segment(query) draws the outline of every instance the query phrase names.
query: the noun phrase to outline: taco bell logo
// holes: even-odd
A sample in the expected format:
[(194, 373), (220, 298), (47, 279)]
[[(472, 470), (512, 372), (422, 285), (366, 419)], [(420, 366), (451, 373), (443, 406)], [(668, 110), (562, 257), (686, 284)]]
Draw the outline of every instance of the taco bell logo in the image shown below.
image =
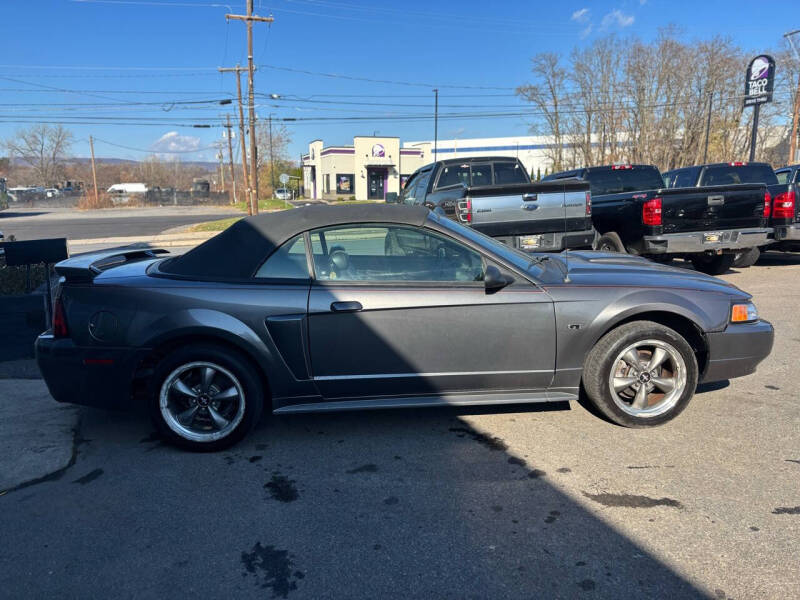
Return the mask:
[(746, 77), (745, 93), (747, 97), (744, 102), (748, 104), (748, 98), (751, 98), (750, 102), (754, 102), (759, 103), (771, 100), (771, 94), (773, 87), (775, 64), (773, 58), (767, 55), (761, 55), (753, 58), (749, 65)]
[(374, 144), (372, 148), (372, 157), (377, 157), (381, 158), (385, 157), (385, 149), (383, 145), (379, 144)]

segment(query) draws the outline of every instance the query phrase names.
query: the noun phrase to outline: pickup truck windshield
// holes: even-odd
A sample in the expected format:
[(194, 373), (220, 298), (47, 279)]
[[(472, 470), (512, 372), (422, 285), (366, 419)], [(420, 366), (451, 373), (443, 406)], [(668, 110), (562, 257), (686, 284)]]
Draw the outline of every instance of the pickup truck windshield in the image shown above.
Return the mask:
[(779, 183), (774, 172), (768, 165), (721, 165), (706, 167), (704, 170), (700, 180), (697, 186), (709, 186), (754, 183), (763, 183), (769, 185), (774, 185)]
[(585, 177), (589, 181), (592, 195), (614, 194), (659, 189), (665, 186), (659, 171), (654, 167), (646, 166), (644, 167), (635, 167), (628, 169), (610, 169), (590, 170)]

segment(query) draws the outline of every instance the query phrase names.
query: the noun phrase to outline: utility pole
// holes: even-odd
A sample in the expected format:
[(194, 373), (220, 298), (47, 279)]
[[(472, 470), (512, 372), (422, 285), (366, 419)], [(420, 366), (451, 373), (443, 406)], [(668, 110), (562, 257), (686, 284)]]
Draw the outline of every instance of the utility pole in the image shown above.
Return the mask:
[(753, 119), (751, 135), (749, 155), (748, 162), (754, 162), (755, 158), (755, 154), (757, 141), (757, 131), (759, 119), (760, 104), (755, 104), (753, 108)]
[(255, 195), (255, 201), (253, 205), (253, 213), (258, 214), (258, 182), (256, 144), (255, 121), (254, 80), (253, 47), (253, 38), (252, 25), (254, 21), (269, 23), (275, 22), (272, 17), (262, 17), (253, 15), (254, 0), (247, 0), (247, 15), (226, 14), (226, 19), (232, 19), (244, 21), (247, 28), (248, 58), (248, 99), (250, 143), (251, 188)]
[(270, 160), (270, 165), (271, 183), (273, 194), (275, 194), (275, 180), (274, 173), (275, 169), (273, 149), (272, 124), (272, 113), (269, 116), (269, 138)]
[(91, 159), (92, 172), (95, 203), (96, 206), (99, 206), (99, 200), (97, 184), (96, 171), (95, 159), (93, 145), (93, 140), (92, 136), (89, 136)]
[(231, 189), (232, 191), (230, 199), (231, 204), (235, 204), (237, 200), (236, 197), (236, 193), (235, 170), (233, 160), (232, 139), (232, 126), (229, 113), (226, 116), (226, 125), (225, 123), (229, 154), (229, 162), (231, 181)]
[(712, 93), (709, 93), (708, 100), (708, 106), (707, 123), (705, 135), (705, 139), (703, 160), (703, 164), (707, 163), (707, 159), (709, 140), (709, 136), (711, 123), (712, 101)]
[[(795, 91), (795, 97), (793, 109), (792, 132), (790, 142), (790, 150), (788, 164), (793, 164), (796, 160), (797, 143), (798, 133), (798, 120), (800, 120), (800, 74), (799, 72), (797, 87)], [(800, 52), (794, 42), (793, 35), (800, 34), (800, 30), (795, 30), (784, 34), (791, 47), (798, 63), (799, 71), (800, 69)]]
[(245, 200), (248, 207), (248, 216), (257, 213), (257, 203), (254, 199), (254, 189), (251, 185), (251, 181), (248, 176), (247, 154), (245, 136), (245, 123), (244, 119), (240, 73), (246, 69), (238, 66), (231, 68), (217, 68), (221, 72), (232, 72), (236, 74), (239, 120), (239, 128), (241, 147), (244, 184), (246, 189), (246, 196)]
[(435, 99), (435, 120), (434, 127), (435, 125), (434, 144), (434, 154), (433, 158), (434, 162), (439, 159), (437, 155), (438, 149), (438, 89), (434, 89)]
[(218, 147), (218, 151), (217, 156), (219, 163), (220, 187), (221, 188), (217, 190), (223, 192), (225, 191), (224, 168), (224, 158), (222, 144), (220, 143)]

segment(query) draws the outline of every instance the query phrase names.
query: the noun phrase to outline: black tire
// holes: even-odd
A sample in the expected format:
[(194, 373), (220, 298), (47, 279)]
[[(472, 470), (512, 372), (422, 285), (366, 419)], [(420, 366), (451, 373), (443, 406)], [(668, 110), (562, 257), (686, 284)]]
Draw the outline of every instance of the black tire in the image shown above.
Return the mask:
[(735, 255), (731, 254), (709, 255), (704, 254), (692, 256), (690, 260), (695, 270), (711, 275), (719, 275), (728, 271), (733, 265)]
[(733, 267), (738, 268), (747, 268), (754, 265), (760, 257), (761, 252), (758, 247), (754, 247), (742, 251), (734, 255)]
[[(155, 426), (164, 439), (175, 445), (192, 451), (205, 452), (217, 451), (234, 445), (247, 435), (259, 420), (263, 409), (264, 399), (262, 384), (251, 361), (238, 351), (210, 343), (204, 343), (178, 348), (167, 355), (156, 366), (148, 393), (148, 409)], [(164, 390), (166, 406), (163, 411), (161, 404), (163, 389), (172, 378), (180, 378), (197, 395), (192, 397), (175, 390), (171, 385), (168, 391)], [(183, 428), (173, 413), (178, 411), (178, 407), (195, 410), (196, 416), (187, 428)], [(230, 389), (241, 392), (232, 399), (214, 402), (214, 396)], [(206, 364), (217, 374), (211, 376), (208, 384), (197, 379), (205, 372)], [(224, 430), (212, 416), (211, 410), (228, 421), (229, 432)], [(191, 387), (192, 376), (197, 382), (197, 386)], [(223, 432), (222, 437), (210, 439)], [(184, 368), (183, 375), (176, 375)], [(202, 439), (190, 439), (194, 436)]]
[[(698, 383), (699, 371), (695, 354), (688, 342), (677, 332), (663, 325), (649, 321), (634, 321), (620, 326), (609, 332), (598, 341), (588, 355), (584, 365), (583, 386), (589, 399), (603, 415), (615, 423), (627, 427), (640, 428), (657, 426), (673, 419), (684, 410), (693, 396)], [(661, 342), (680, 356), (685, 377), (681, 386), (675, 385), (674, 399), (670, 399), (668, 393), (663, 394), (662, 413), (657, 403), (652, 407), (652, 414), (635, 415), (623, 409), (614, 398), (610, 385), (617, 380), (612, 378), (622, 363), (618, 357), (625, 349), (640, 342), (645, 346), (650, 341)], [(673, 368), (672, 373), (677, 379), (679, 368)], [(652, 400), (657, 401), (660, 392), (653, 388), (656, 394)], [(636, 411), (630, 404), (629, 411)], [(651, 410), (649, 406), (641, 412)], [(661, 370), (660, 377), (667, 371)], [(634, 393), (633, 387), (627, 389)]]
[(617, 233), (613, 232), (609, 232), (600, 236), (595, 243), (595, 250), (607, 252), (628, 253), (621, 239)]

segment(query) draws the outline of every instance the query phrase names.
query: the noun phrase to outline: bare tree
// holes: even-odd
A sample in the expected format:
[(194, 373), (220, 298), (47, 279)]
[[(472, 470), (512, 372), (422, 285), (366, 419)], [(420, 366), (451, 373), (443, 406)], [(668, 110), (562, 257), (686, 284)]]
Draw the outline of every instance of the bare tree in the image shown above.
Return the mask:
[(30, 166), (37, 183), (45, 186), (52, 185), (59, 181), (64, 169), (64, 161), (69, 151), (74, 138), (73, 134), (61, 125), (51, 126), (44, 124), (37, 124), (27, 129), (17, 131), (16, 137), (6, 142), (11, 157), (18, 157), (26, 164)]
[(257, 139), (258, 143), (257, 150), (257, 162), (259, 177), (259, 186), (261, 190), (269, 191), (265, 194), (272, 196), (272, 180), (278, 187), (278, 178), (280, 174), (287, 171), (291, 166), (288, 149), (291, 139), (289, 132), (283, 123), (273, 120), (271, 127), (271, 137), (269, 121), (263, 120), (258, 123)]

